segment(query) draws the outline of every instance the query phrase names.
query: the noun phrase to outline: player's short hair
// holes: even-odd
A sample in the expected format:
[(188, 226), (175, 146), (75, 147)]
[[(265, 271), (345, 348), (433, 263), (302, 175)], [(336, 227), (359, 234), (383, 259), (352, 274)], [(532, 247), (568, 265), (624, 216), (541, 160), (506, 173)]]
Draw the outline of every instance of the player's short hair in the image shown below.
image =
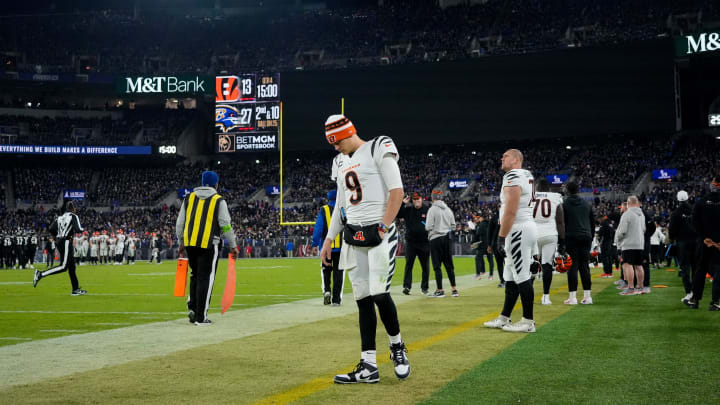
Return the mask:
[(572, 182), (568, 182), (566, 186), (567, 192), (572, 195), (577, 194), (578, 194), (579, 190), (579, 186), (576, 182), (570, 181)]
[(634, 195), (630, 195), (627, 200), (628, 205), (632, 204), (633, 205), (639, 205), (640, 203), (638, 197)]
[(509, 149), (508, 151), (518, 159), (519, 159), (520, 163), (522, 164), (524, 157), (521, 151), (517, 149)]
[(542, 178), (537, 181), (537, 191), (544, 192), (550, 191), (550, 184), (548, 180), (544, 178)]

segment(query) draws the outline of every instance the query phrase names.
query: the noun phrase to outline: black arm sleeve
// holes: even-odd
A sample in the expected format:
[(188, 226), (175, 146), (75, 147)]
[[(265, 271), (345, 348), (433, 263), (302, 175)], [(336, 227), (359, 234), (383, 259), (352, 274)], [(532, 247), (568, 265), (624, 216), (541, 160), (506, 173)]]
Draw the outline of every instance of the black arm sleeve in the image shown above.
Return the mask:
[(589, 208), (589, 223), (590, 227), (591, 239), (594, 238), (595, 234), (595, 226), (594, 222), (595, 222), (593, 210), (592, 205), (588, 204)]
[(57, 235), (57, 218), (55, 218), (49, 227), (48, 230), (52, 235), (56, 237)]
[(72, 225), (73, 233), (79, 233), (83, 232), (83, 229), (81, 225), (80, 226), (79, 218), (77, 215), (73, 214)]

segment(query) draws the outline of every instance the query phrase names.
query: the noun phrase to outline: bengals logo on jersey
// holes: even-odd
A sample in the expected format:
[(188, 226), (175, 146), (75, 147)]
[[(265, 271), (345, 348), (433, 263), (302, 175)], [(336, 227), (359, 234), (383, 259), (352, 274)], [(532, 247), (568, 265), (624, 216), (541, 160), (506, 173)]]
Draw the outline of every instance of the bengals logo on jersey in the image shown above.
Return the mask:
[(240, 84), (240, 79), (236, 76), (218, 76), (216, 79), (216, 102), (231, 102), (239, 100), (241, 96), (239, 84)]

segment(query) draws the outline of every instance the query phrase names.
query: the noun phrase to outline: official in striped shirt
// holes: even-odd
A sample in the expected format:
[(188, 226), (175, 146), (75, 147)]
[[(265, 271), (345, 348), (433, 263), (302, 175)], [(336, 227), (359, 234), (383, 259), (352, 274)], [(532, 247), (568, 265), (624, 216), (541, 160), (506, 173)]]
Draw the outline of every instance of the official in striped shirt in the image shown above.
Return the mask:
[(237, 255), (238, 251), (231, 223), (231, 219), (226, 201), (217, 193), (216, 188), (219, 178), (216, 172), (206, 170), (202, 175), (201, 186), (196, 188), (185, 199), (180, 209), (176, 225), (176, 233), (179, 243), (179, 252), (181, 256), (187, 253), (188, 263), (192, 271), (191, 276), (189, 297), (187, 303), (189, 321), (196, 325), (208, 325), (212, 323), (207, 317), (218, 261), (222, 246), (222, 237), (228, 241), (231, 255)]
[(84, 295), (88, 292), (80, 288), (76, 273), (76, 267), (74, 255), (73, 236), (77, 233), (82, 233), (83, 229), (77, 216), (75, 203), (71, 200), (66, 200), (63, 208), (64, 214), (55, 219), (49, 228), (49, 232), (55, 236), (55, 240), (60, 254), (60, 265), (41, 272), (36, 270), (34, 274), (33, 287), (36, 287), (38, 283), (42, 278), (67, 271), (69, 275), (72, 287), (71, 295), (75, 296)]

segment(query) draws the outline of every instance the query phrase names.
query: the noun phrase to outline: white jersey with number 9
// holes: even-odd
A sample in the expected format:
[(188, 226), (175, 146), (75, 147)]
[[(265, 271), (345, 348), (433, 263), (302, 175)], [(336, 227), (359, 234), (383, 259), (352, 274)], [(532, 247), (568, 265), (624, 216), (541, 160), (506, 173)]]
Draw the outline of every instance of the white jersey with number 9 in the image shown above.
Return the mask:
[(388, 199), (389, 191), (380, 171), (383, 157), (389, 154), (397, 161), (399, 156), (396, 146), (390, 137), (380, 136), (365, 143), (356, 150), (352, 155), (338, 155), (334, 160), (335, 167), (332, 174), (337, 173), (338, 197), (344, 198), (343, 204), (347, 218), (348, 223), (358, 225), (365, 225), (380, 222), (384, 215)]

